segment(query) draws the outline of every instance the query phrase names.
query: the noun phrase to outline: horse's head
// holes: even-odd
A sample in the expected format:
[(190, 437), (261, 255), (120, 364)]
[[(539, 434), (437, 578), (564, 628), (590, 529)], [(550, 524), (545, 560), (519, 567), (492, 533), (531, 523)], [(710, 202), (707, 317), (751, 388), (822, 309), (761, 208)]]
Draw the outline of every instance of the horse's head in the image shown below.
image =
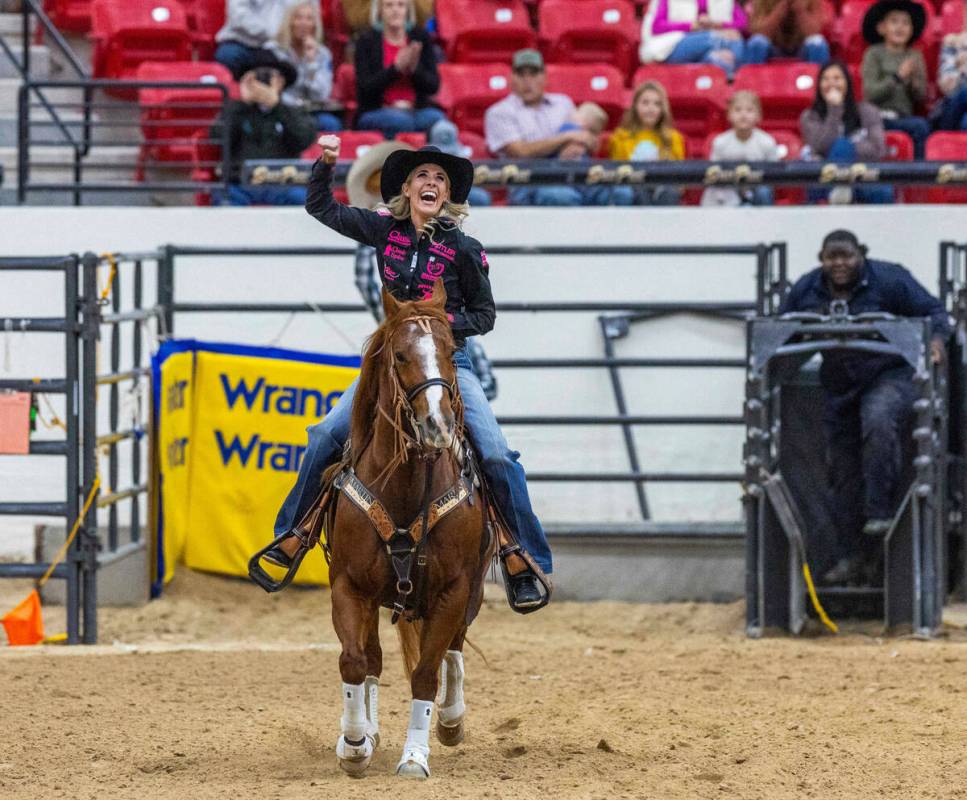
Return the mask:
[(425, 449), (444, 450), (452, 446), (458, 424), (456, 373), (452, 360), (455, 346), (445, 309), (446, 294), (442, 281), (438, 279), (428, 300), (401, 303), (383, 289), (383, 301), (387, 325), (390, 332), (385, 344), (390, 372), (419, 445)]

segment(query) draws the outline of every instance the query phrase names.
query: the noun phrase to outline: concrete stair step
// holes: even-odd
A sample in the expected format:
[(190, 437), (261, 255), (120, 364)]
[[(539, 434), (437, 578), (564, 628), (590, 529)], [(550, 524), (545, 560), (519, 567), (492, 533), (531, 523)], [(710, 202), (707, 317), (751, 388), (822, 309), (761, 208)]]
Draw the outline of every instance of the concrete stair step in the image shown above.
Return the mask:
[[(12, 114), (16, 114), (18, 95), (21, 84), (20, 78), (5, 77), (0, 79), (0, 110), (7, 111)], [(49, 88), (43, 90), (46, 98), (52, 103), (80, 103), (83, 96), (79, 89), (67, 88)]]
[[(18, 13), (6, 12), (0, 14), (0, 36), (4, 37), (9, 44), (18, 41), (22, 38), (22, 15)], [(36, 18), (31, 17), (30, 22), (30, 35), (32, 36), (37, 26)]]
[[(84, 160), (84, 178), (93, 182), (133, 182), (138, 147), (99, 147), (95, 146)], [(42, 183), (69, 182), (73, 180), (74, 153), (69, 147), (32, 147), (29, 155), (31, 163), (30, 174), (32, 182)], [(4, 167), (6, 187), (15, 187), (17, 182), (17, 147), (0, 147), (0, 163)]]
[[(44, 79), (51, 77), (51, 56), (49, 48), (45, 45), (30, 45), (30, 76), (35, 79)], [(12, 44), (8, 42), (17, 60), (18, 65), (13, 64), (4, 51), (0, 56), (0, 78), (13, 78), (20, 79), (19, 65), (23, 64), (23, 47), (21, 43)]]

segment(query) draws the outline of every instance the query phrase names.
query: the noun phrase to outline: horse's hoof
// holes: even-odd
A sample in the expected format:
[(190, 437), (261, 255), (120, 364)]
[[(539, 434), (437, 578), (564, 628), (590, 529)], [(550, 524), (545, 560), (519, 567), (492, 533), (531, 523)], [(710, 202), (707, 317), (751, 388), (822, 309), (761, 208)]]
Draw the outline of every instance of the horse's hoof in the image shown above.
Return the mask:
[(465, 731), (462, 719), (454, 725), (450, 726), (444, 725), (438, 719), (436, 729), (438, 739), (442, 745), (449, 746), (455, 746), (461, 743), (465, 737)]
[(430, 772), (426, 756), (422, 752), (411, 750), (407, 750), (404, 754), (396, 769), (396, 775), (407, 778), (424, 779), (430, 777)]
[(358, 745), (347, 742), (344, 736), (340, 736), (336, 748), (336, 754), (341, 768), (351, 777), (361, 777), (370, 764), (375, 747), (372, 739), (368, 737), (364, 738), (362, 743)]

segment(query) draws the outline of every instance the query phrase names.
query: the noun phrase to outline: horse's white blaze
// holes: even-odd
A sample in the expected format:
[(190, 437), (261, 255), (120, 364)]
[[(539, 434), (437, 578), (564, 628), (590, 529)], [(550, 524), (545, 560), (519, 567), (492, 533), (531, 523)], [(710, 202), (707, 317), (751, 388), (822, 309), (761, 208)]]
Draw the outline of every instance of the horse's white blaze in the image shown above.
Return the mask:
[[(418, 339), (416, 344), (417, 350), (420, 355), (421, 363), (426, 380), (442, 377), (439, 369), (436, 346), (432, 334), (424, 334)], [(445, 431), (446, 427), (442, 416), (441, 403), (443, 396), (443, 387), (436, 385), (425, 390), (428, 407), (428, 416), (435, 421), (441, 431)]]

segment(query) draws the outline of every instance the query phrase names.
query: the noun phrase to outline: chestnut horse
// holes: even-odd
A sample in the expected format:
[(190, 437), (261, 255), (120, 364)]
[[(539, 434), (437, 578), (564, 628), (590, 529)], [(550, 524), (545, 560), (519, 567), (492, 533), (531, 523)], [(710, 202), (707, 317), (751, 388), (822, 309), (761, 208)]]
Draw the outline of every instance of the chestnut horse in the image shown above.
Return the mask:
[(378, 630), (380, 605), (394, 608), (406, 667), (411, 679), (411, 713), (405, 747), (395, 773), (409, 777), (428, 778), (429, 734), (439, 675), (443, 684), (438, 700), (437, 736), (444, 745), (454, 745), (463, 740), (463, 645), (467, 629), (482, 603), (484, 574), (492, 556), (490, 529), (470, 457), (463, 449), (463, 413), (452, 357), (455, 345), (444, 308), (445, 292), (439, 279), (429, 301), (399, 302), (383, 290), (386, 319), (367, 343), (351, 418), (351, 470), (344, 463), (332, 468), (339, 494), (327, 525), (333, 624), (343, 649), (340, 658), (344, 708), (336, 751), (341, 767), (352, 776), (364, 773), (379, 742), (377, 699), (382, 656)]

